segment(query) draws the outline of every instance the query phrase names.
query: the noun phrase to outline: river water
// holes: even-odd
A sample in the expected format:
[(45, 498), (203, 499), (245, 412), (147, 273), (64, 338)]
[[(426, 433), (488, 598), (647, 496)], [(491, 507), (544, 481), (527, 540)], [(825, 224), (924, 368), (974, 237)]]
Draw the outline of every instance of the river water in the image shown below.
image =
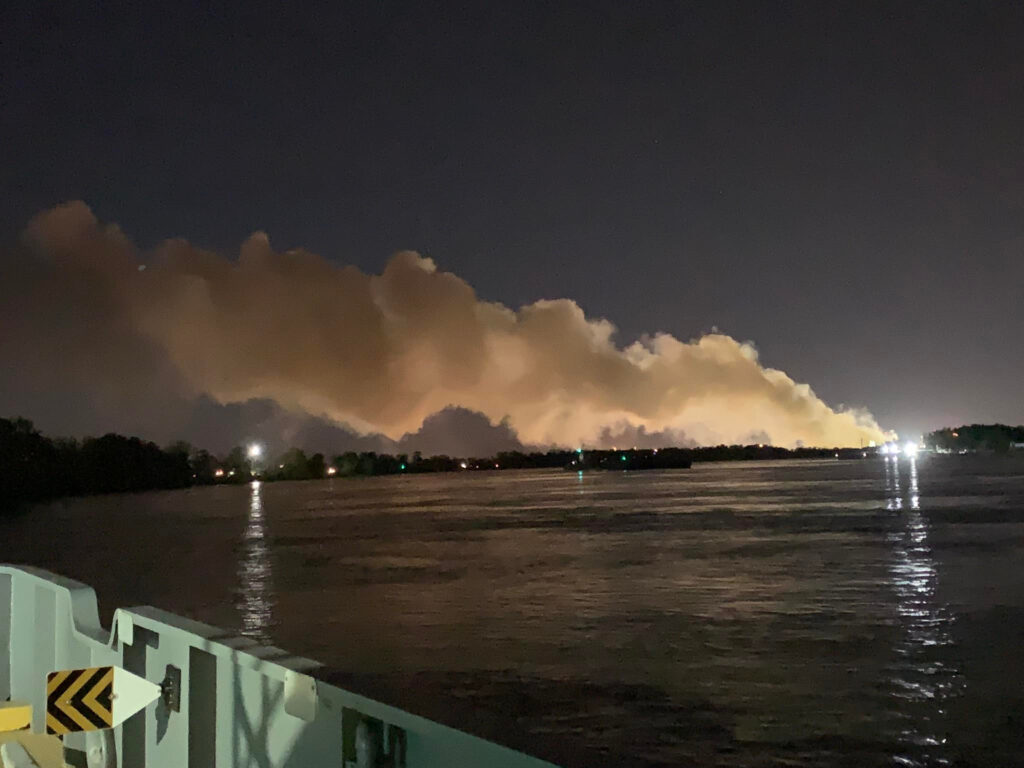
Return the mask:
[(105, 620), (117, 605), (150, 604), (250, 635), (328, 663), (331, 681), (568, 766), (723, 766), (1024, 765), (1024, 461), (995, 457), (925, 457), (894, 460), (696, 464), (691, 470), (641, 473), (488, 472), (251, 485), (80, 499), (48, 505), (0, 525), (0, 560), (33, 564), (85, 581), (97, 588)]

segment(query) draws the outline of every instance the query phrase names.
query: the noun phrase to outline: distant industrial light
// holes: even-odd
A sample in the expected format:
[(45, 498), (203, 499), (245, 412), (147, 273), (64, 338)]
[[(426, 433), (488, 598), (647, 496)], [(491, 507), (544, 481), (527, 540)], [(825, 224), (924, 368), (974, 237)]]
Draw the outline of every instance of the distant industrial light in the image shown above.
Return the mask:
[(954, 432), (956, 431), (952, 432), (952, 437), (956, 438), (960, 437), (959, 436), (958, 432)]
[(468, 468), (468, 464), (466, 462), (462, 462), (460, 465), (462, 469), (466, 469)]
[(919, 449), (917, 444), (911, 441), (909, 441), (904, 445), (903, 450), (904, 454), (909, 457), (913, 457), (917, 455)]
[(223, 469), (219, 468), (215, 470), (214, 475), (216, 477), (221, 477), (225, 474)]
[(249, 446), (247, 452), (249, 459), (256, 459), (262, 456), (262, 447), (258, 444), (254, 443)]
[(332, 466), (327, 469), (327, 473), (330, 477), (336, 474), (336, 468)]

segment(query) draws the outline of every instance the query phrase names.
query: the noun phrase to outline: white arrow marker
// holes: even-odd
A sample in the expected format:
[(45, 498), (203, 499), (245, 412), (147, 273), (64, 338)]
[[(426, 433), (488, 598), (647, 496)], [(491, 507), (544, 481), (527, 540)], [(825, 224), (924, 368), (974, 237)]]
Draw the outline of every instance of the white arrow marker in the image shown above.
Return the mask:
[(161, 686), (151, 682), (120, 667), (114, 667), (114, 673), (112, 703), (113, 721), (112, 725), (116, 727), (160, 697), (162, 692)]

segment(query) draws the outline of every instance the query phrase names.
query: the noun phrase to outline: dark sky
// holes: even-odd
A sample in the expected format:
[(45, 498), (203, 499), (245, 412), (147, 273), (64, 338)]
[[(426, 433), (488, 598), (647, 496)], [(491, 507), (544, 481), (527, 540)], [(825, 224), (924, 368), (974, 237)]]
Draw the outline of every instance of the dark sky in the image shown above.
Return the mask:
[(416, 249), (467, 280), (482, 297), (515, 306), (542, 298), (570, 297), (619, 326), (621, 342), (660, 329), (687, 339), (713, 328), (756, 342), (764, 362), (810, 384), (827, 402), (866, 405), (882, 425), (907, 433), (960, 421), (1024, 421), (1021, 293), (1024, 283), (1024, 5), (1007, 3), (615, 3), (292, 3), (271, 9), (254, 2), (194, 9), (179, 3), (134, 3), (119, 8), (13, 2), (0, 9), (0, 234), (9, 242), (32, 215), (61, 201), (80, 198), (146, 248), (171, 235), (230, 252), (254, 229), (266, 230), (277, 248), (300, 246), (375, 273), (398, 248)]

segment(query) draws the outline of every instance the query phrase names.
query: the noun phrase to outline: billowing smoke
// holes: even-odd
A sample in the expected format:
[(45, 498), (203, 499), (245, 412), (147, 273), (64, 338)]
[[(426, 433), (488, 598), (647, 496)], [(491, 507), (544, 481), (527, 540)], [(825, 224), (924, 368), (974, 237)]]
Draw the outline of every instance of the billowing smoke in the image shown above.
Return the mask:
[(604, 319), (590, 319), (569, 299), (536, 301), (517, 310), (479, 299), (466, 282), (413, 252), (396, 253), (380, 275), (369, 275), (301, 250), (276, 253), (263, 233), (248, 238), (235, 261), (174, 239), (142, 255), (116, 227), (100, 225), (84, 203), (71, 203), (40, 214), (31, 222), (0, 287), (0, 350), (7, 372), (0, 375), (0, 412), (60, 414), (70, 430), (85, 422), (82, 407), (140, 435), (163, 434), (181, 425), (182, 407), (201, 398), (225, 405), (267, 400), (284, 411), (325, 419), (364, 434), (379, 433), (393, 440), (420, 431), (428, 417), (450, 407), (481, 413), (526, 445), (707, 443), (769, 441), (779, 445), (856, 445), (884, 437), (866, 410), (830, 408), (810, 390), (779, 371), (761, 366), (754, 346), (716, 332), (686, 343), (661, 332), (620, 349), (613, 340), (614, 326)]

